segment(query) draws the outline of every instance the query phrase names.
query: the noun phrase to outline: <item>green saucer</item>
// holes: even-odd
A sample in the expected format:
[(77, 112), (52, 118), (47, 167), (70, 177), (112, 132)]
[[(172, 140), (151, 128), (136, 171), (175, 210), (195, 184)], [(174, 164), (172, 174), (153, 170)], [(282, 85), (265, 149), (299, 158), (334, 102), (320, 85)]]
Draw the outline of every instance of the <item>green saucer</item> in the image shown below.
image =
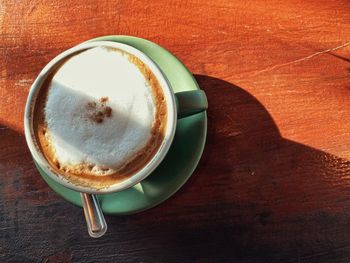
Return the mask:
[[(207, 117), (205, 111), (182, 119), (178, 121), (175, 137), (172, 145), (166, 157), (157, 169), (143, 181), (133, 187), (117, 193), (107, 194), (98, 196), (103, 211), (107, 214), (130, 214), (139, 212), (153, 207), (163, 202), (175, 193), (189, 178), (195, 169), (201, 157), (205, 144), (207, 129)], [(166, 75), (175, 93), (183, 91), (199, 89), (198, 85), (192, 75), (182, 63), (174, 56), (165, 49), (154, 43), (144, 39), (128, 36), (104, 36), (90, 41), (112, 41), (124, 43), (134, 47), (140, 50), (146, 54), (157, 63)], [(50, 178), (39, 168), (38, 169), (41, 175), (51, 188), (66, 200), (78, 206), (81, 206), (80, 194), (57, 183)]]

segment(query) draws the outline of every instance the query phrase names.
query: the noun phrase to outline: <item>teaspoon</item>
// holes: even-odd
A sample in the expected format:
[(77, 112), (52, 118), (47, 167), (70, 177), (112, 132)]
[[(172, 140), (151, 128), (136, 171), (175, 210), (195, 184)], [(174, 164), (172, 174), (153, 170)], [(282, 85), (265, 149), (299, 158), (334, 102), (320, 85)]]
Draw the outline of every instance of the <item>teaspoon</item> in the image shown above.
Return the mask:
[(107, 225), (97, 197), (93, 194), (81, 193), (81, 198), (83, 207), (89, 235), (94, 238), (98, 238), (102, 236), (106, 233), (107, 229)]

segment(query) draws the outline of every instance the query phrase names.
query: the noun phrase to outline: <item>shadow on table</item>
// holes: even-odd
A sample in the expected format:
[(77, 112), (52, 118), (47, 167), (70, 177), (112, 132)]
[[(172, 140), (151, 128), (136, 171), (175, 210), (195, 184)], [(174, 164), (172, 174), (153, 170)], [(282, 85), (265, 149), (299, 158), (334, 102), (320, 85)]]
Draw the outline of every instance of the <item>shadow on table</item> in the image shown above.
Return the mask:
[(349, 183), (350, 165), (349, 161), (313, 148), (289, 140), (282, 137), (273, 119), (263, 105), (249, 93), (231, 83), (209, 76), (195, 75), (200, 87), (205, 90), (209, 100), (207, 144), (201, 162), (192, 177), (178, 193), (160, 206), (142, 213), (129, 216), (107, 216), (108, 232), (102, 239), (90, 239), (87, 233), (82, 210), (74, 207), (59, 197), (40, 180), (29, 153), (23, 135), (4, 127), (0, 127), (1, 142), (0, 157), (0, 170), (2, 178), (0, 182), (0, 261), (48, 261), (78, 261), (83, 258), (87, 262), (276, 262), (336, 262), (350, 258), (350, 223), (350, 190)]
[[(190, 180), (174, 197), (159, 207), (138, 215), (131, 216), (132, 224), (142, 225), (141, 232), (152, 241), (145, 246), (149, 249), (161, 246), (166, 254), (158, 257), (165, 260), (197, 260), (222, 261), (236, 259), (254, 262), (295, 261), (306, 260), (310, 261), (319, 253), (323, 253), (314, 259), (319, 262), (327, 261), (328, 257), (339, 258), (346, 252), (338, 249), (350, 245), (350, 238), (342, 233), (350, 231), (349, 219), (350, 197), (349, 177), (350, 165), (349, 161), (302, 144), (283, 138), (270, 114), (259, 101), (243, 89), (231, 83), (209, 76), (195, 75), (200, 87), (205, 90), (209, 100), (207, 145), (199, 166)], [(114, 220), (109, 218), (112, 226)]]

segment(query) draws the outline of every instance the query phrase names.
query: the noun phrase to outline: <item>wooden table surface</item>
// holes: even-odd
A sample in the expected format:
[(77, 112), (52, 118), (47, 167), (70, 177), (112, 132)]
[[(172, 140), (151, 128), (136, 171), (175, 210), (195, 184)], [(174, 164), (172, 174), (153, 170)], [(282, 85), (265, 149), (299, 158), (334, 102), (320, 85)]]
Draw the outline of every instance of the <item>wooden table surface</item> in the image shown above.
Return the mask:
[[(350, 4), (349, 0), (223, 1), (125, 1), (59, 0), (49, 1), (27, 0), (0, 0), (0, 262), (350, 262), (350, 18)], [(174, 196), (161, 205), (146, 212), (129, 216), (107, 216), (109, 232), (101, 239), (91, 239), (87, 233), (82, 210), (65, 201), (52, 191), (41, 178), (35, 168), (23, 135), (23, 111), (29, 88), (38, 73), (49, 60), (64, 50), (91, 38), (111, 34), (132, 35), (148, 39), (162, 45), (185, 63), (207, 94), (209, 102), (207, 144), (201, 162), (188, 183)]]

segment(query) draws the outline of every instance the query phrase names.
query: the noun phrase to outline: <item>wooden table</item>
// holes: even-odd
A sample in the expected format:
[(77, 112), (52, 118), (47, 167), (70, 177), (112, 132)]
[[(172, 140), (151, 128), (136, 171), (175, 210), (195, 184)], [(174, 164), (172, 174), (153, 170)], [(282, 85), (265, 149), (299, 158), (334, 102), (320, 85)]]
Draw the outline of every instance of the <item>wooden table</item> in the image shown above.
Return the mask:
[[(349, 0), (225, 1), (106, 1), (76, 0), (48, 1), (26, 0), (19, 1), (1, 0), (0, 6), (0, 262), (350, 262), (350, 4)], [(23, 111), (29, 87), (40, 70), (53, 57), (64, 50), (90, 38), (110, 34), (122, 34), (143, 37), (162, 45), (183, 61), (193, 73), (209, 100), (207, 145), (201, 162), (188, 183), (173, 197), (161, 205), (146, 212), (130, 216), (107, 217), (109, 229), (105, 237), (92, 240), (87, 233), (82, 210), (63, 200), (49, 188), (36, 171), (23, 135)]]

